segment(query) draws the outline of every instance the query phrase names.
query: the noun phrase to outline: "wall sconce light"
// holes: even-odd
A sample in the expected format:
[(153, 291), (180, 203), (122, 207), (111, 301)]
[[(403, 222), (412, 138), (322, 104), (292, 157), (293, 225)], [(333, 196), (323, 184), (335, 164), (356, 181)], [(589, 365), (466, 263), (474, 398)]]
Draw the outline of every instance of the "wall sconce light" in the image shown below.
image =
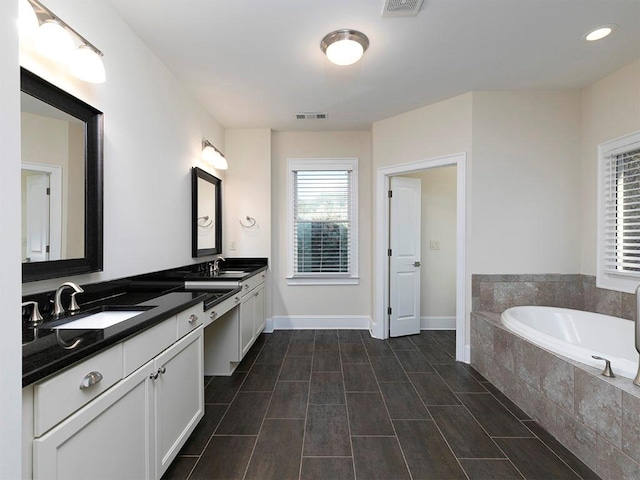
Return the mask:
[(104, 83), (106, 78), (105, 70), (102, 60), (103, 53), (50, 10), (36, 0), (20, 0), (19, 17), (20, 33), (22, 38), (29, 39), (33, 36), (36, 52), (54, 61), (68, 63), (71, 74), (80, 79), (92, 83)]
[(369, 45), (369, 41), (367, 36), (361, 32), (349, 29), (339, 29), (328, 34), (321, 40), (321, 48), (329, 60), (335, 64), (340, 65), (351, 65), (359, 60), (367, 49)]
[(215, 169), (222, 170), (228, 170), (228, 163), (226, 159), (222, 153), (214, 146), (207, 140), (202, 140), (203, 148), (201, 156), (203, 160), (211, 164)]

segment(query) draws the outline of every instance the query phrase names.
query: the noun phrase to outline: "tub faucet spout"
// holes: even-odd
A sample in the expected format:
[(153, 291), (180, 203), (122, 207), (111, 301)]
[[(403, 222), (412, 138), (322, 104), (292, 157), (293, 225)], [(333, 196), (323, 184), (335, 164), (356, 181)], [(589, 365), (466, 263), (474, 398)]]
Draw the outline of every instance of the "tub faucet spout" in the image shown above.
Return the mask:
[[(636, 349), (640, 354), (640, 283), (635, 291), (636, 297), (636, 307), (635, 330), (635, 345)], [(640, 386), (640, 364), (639, 362), (637, 374), (633, 382), (636, 386)]]

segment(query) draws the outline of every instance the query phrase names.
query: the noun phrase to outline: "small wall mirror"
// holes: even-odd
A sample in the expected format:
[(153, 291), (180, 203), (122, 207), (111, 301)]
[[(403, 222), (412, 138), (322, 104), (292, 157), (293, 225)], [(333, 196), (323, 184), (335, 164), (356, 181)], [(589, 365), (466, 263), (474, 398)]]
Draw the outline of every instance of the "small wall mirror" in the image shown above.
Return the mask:
[(221, 183), (220, 179), (197, 167), (192, 167), (192, 257), (199, 257), (222, 253)]
[(22, 248), (21, 252), (23, 283), (102, 270), (103, 227), (102, 206), (103, 177), (102, 172), (103, 150), (103, 121), (101, 112), (25, 69), (21, 69), (21, 176)]

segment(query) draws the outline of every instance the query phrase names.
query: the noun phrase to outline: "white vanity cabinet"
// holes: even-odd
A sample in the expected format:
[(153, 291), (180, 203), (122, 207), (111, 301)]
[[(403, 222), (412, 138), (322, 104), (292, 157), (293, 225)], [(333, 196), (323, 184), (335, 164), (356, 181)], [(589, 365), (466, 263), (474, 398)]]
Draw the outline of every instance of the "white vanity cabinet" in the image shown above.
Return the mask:
[(262, 271), (242, 281), (242, 292), (216, 306), (213, 310), (215, 321), (205, 324), (205, 352), (204, 357), (205, 375), (231, 375), (244, 356), (264, 329), (266, 324), (265, 312), (266, 308), (265, 290), (266, 272)]
[[(34, 479), (160, 479), (204, 414), (203, 369), (203, 306), (199, 304), (64, 371), (23, 390), (24, 420), (25, 449), (32, 447), (32, 457), (26, 452), (26, 478), (30, 478), (30, 465)], [(82, 394), (89, 399), (75, 411), (61, 413), (55, 402), (57, 398), (76, 398), (78, 389), (89, 392), (95, 389), (96, 395)], [(120, 370), (120, 378), (105, 385), (100, 381), (87, 388), (79, 387), (88, 374), (99, 372), (105, 380), (113, 378), (114, 363)], [(57, 418), (53, 426), (51, 418)]]
[(155, 358), (154, 389), (154, 402), (155, 450), (156, 479), (159, 479), (169, 466), (204, 414), (203, 375), (203, 337), (201, 328), (182, 339)]

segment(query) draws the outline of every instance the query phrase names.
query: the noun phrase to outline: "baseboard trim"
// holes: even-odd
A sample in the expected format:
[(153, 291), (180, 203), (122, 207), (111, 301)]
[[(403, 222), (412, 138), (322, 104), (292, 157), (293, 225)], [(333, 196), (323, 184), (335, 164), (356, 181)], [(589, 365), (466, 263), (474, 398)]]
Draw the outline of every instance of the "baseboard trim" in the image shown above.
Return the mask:
[(370, 327), (371, 317), (367, 316), (349, 315), (330, 316), (322, 315), (300, 315), (298, 316), (276, 316), (267, 320), (265, 328), (265, 333), (271, 333), (275, 330), (306, 329), (314, 329), (318, 330), (327, 329), (346, 329), (369, 330)]
[(430, 317), (421, 317), (421, 324), (420, 326), (421, 330), (456, 330), (456, 316), (432, 316)]

